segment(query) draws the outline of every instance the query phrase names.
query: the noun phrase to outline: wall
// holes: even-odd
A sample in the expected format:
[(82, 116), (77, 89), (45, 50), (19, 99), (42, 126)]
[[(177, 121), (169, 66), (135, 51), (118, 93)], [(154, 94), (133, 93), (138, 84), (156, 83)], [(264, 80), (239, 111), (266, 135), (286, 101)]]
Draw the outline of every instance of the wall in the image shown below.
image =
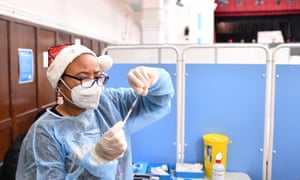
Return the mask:
[[(87, 4), (85, 0), (53, 0), (44, 2), (42, 1), (28, 0), (24, 1), (20, 0), (2, 0), (0, 3), (0, 15), (3, 15), (32, 22), (54, 28), (73, 33), (80, 34), (85, 36), (114, 44), (141, 44), (143, 36), (150, 44), (163, 43), (198, 43), (200, 38), (202, 43), (213, 43), (214, 39), (214, 0), (208, 2), (202, 3), (196, 0), (184, 3), (184, 7), (180, 7), (176, 5), (176, 0), (168, 0), (164, 7), (159, 10), (159, 17), (154, 16), (158, 13), (153, 13), (153, 8), (148, 8), (144, 9), (140, 12), (134, 12), (127, 7), (123, 1), (117, 0), (89, 0)], [(184, 27), (190, 26), (190, 36), (188, 41), (184, 35)], [(142, 35), (141, 26), (147, 30), (146, 36)], [(143, 17), (148, 9), (146, 13), (147, 18)], [(143, 18), (140, 21), (139, 16)]]
[[(195, 0), (183, 1), (181, 6), (176, 5), (176, 0), (170, 0), (166, 10), (167, 12), (167, 24), (166, 39), (169, 44), (210, 44), (214, 42), (214, 14), (216, 6), (214, 0), (209, 0), (203, 1)], [(184, 32), (186, 27), (188, 27), (188, 32)]]
[[(0, 92), (0, 153), (0, 161), (2, 161), (5, 153), (13, 140), (19, 135), (26, 132), (35, 119), (35, 117), (39, 111), (55, 103), (55, 93), (48, 82), (46, 75), (46, 67), (44, 67), (43, 52), (47, 51), (48, 48), (56, 44), (60, 44), (70, 42), (74, 42), (75, 39), (80, 39), (82, 43), (93, 50), (98, 54), (101, 54), (101, 50), (107, 46), (106, 42), (93, 39), (76, 34), (49, 28), (6, 17), (0, 17), (0, 51), (1, 55), (0, 66), (0, 81), (1, 85)], [(32, 49), (33, 53), (33, 59), (34, 73), (32, 82), (24, 83), (19, 83), (19, 71), (20, 67), (19, 63), (18, 48)]]
[(136, 24), (134, 15), (124, 6), (119, 1), (113, 0), (108, 1), (90, 0), (88, 2), (83, 0), (63, 0), (65, 1), (58, 0), (44, 1), (28, 0), (24, 1), (20, 0), (2, 0), (0, 3), (0, 14), (24, 20), (69, 32), (83, 35), (95, 39), (111, 43), (111, 44), (134, 43), (140, 43), (140, 33), (138, 25)]

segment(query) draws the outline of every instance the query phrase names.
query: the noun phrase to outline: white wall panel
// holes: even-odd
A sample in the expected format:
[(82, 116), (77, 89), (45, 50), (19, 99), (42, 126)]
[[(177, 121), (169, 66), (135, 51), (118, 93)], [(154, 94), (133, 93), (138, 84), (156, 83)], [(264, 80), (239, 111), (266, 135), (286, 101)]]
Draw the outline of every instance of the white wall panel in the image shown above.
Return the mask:
[(136, 44), (140, 42), (140, 32), (137, 24), (135, 23), (133, 15), (123, 6), (115, 1), (109, 0), (91, 0), (87, 1), (83, 0), (56, 0), (46, 1), (28, 0), (24, 1), (20, 0), (2, 0), (0, 3), (0, 14), (15, 18), (24, 20), (43, 25), (83, 35), (89, 37), (105, 41), (109, 43), (118, 44)]

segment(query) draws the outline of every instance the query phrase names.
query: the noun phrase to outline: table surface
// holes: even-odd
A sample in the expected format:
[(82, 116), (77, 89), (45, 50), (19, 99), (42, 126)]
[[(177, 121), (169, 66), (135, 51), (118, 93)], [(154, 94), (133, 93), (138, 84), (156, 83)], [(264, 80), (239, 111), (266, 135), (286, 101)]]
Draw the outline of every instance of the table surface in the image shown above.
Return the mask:
[[(251, 179), (247, 174), (239, 172), (226, 172), (225, 176), (225, 180), (251, 180)], [(204, 180), (210, 180), (209, 178), (205, 177)]]

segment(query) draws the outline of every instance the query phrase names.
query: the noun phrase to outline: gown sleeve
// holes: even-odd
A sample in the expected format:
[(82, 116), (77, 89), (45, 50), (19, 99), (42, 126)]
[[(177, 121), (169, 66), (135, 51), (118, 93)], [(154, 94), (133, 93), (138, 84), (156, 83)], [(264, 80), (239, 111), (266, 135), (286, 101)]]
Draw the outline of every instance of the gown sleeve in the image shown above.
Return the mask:
[(151, 87), (149, 89), (147, 96), (140, 96), (135, 108), (135, 109), (132, 113), (127, 125), (131, 133), (133, 133), (143, 128), (156, 121), (161, 119), (169, 113), (171, 109), (171, 101), (174, 94), (174, 89), (171, 77), (169, 73), (165, 69), (159, 68), (158, 69), (160, 76), (159, 80)]

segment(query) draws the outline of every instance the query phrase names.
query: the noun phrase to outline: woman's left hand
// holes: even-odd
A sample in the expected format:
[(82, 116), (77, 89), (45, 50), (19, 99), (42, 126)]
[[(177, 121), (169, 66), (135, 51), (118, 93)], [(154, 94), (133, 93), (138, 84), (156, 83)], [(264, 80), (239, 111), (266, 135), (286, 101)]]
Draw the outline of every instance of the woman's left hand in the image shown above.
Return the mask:
[(130, 85), (138, 95), (145, 96), (148, 94), (148, 90), (151, 86), (155, 84), (159, 78), (159, 73), (156, 68), (150, 67), (140, 66), (130, 70), (128, 74), (128, 82)]

